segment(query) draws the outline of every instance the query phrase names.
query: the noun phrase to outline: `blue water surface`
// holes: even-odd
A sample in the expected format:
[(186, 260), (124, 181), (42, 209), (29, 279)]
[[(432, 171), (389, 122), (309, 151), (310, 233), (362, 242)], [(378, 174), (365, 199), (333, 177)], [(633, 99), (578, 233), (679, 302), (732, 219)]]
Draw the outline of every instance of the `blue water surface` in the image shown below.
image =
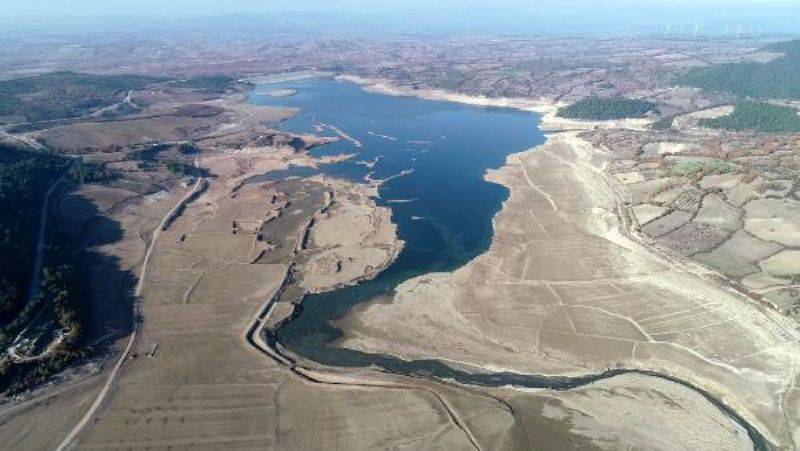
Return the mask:
[[(539, 115), (511, 109), (479, 107), (407, 97), (397, 97), (365, 92), (359, 85), (331, 79), (312, 79), (257, 86), (249, 99), (254, 104), (300, 108), (300, 114), (282, 123), (281, 127), (287, 131), (335, 136), (335, 132), (321, 124), (334, 126), (361, 143), (362, 148), (347, 140), (313, 149), (311, 153), (316, 156), (358, 153), (353, 159), (319, 168), (326, 174), (361, 182), (367, 177), (373, 179), (391, 179), (380, 186), (378, 204), (389, 207), (405, 247), (395, 262), (376, 279), (329, 293), (309, 296), (303, 299), (303, 313), (281, 329), (278, 338), (287, 347), (324, 363), (348, 365), (346, 353), (337, 352), (329, 345), (342, 335), (329, 322), (341, 317), (355, 305), (377, 299), (387, 299), (399, 283), (421, 274), (456, 269), (486, 250), (492, 239), (492, 219), (508, 195), (507, 188), (483, 180), (487, 170), (501, 167), (509, 154), (526, 150), (542, 143), (545, 137), (538, 129)], [(309, 175), (315, 171), (304, 168), (266, 174), (266, 178), (279, 178), (294, 175)], [(278, 89), (296, 89), (298, 94), (288, 97), (271, 97), (261, 93)], [(377, 160), (373, 168), (362, 163)]]

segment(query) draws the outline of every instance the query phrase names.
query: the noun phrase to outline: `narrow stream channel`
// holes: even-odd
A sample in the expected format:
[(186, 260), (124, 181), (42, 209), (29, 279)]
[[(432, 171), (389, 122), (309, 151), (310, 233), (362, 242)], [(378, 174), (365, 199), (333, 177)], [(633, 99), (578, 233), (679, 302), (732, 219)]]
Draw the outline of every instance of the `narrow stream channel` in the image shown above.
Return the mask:
[[(485, 108), (406, 97), (394, 97), (365, 92), (357, 85), (330, 79), (311, 79), (258, 86), (249, 99), (254, 104), (300, 108), (300, 114), (282, 123), (282, 128), (293, 132), (335, 136), (337, 128), (358, 141), (362, 146), (348, 140), (312, 149), (313, 156), (359, 153), (355, 158), (316, 169), (296, 168), (266, 174), (257, 180), (271, 180), (294, 176), (308, 176), (318, 172), (359, 182), (390, 179), (380, 186), (378, 204), (391, 208), (393, 219), (406, 246), (395, 262), (375, 279), (327, 293), (306, 296), (290, 321), (278, 330), (277, 337), (267, 337), (299, 355), (326, 365), (344, 367), (376, 366), (392, 373), (428, 377), (487, 387), (513, 386), (567, 390), (626, 373), (638, 373), (669, 380), (694, 389), (746, 430), (757, 451), (774, 448), (759, 432), (734, 411), (708, 393), (677, 379), (655, 373), (631, 370), (618, 370), (582, 377), (550, 377), (510, 373), (474, 373), (455, 369), (437, 360), (406, 361), (392, 356), (366, 353), (334, 346), (343, 333), (331, 324), (343, 317), (356, 305), (387, 300), (401, 282), (426, 273), (455, 270), (488, 249), (493, 235), (492, 220), (508, 195), (507, 188), (483, 180), (486, 170), (501, 167), (509, 154), (529, 149), (544, 142), (545, 136), (538, 130), (538, 115), (509, 109)], [(297, 91), (294, 96), (276, 97), (268, 94), (281, 90)]]

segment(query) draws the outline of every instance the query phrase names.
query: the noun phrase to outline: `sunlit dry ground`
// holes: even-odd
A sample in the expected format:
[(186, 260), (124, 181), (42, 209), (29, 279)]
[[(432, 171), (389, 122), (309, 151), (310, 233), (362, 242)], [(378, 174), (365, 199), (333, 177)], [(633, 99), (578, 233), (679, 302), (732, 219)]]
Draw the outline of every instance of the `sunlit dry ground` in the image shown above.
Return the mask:
[(571, 133), (555, 134), (547, 144), (534, 151), (510, 156), (507, 166), (490, 174), (488, 178), (510, 187), (513, 193), (495, 220), (495, 239), (489, 251), (455, 273), (426, 275), (406, 282), (398, 290), (393, 303), (376, 304), (347, 320), (344, 346), (375, 352), (388, 352), (407, 358), (433, 358), (485, 368), (537, 374), (578, 374), (616, 367), (651, 369), (680, 377), (717, 395), (777, 443), (792, 447), (797, 433), (795, 373), (798, 357), (796, 326), (787, 318), (730, 291), (704, 276), (704, 269), (665, 258), (650, 251), (623, 233), (617, 214), (617, 197), (611, 188), (618, 188), (602, 170), (608, 158)]
[[(471, 447), (462, 431), (455, 427), (436, 399), (426, 391), (336, 387), (308, 385), (248, 345), (243, 337), (253, 318), (281, 284), (290, 259), (272, 263), (255, 263), (262, 251), (296, 245), (309, 219), (323, 206), (322, 197), (316, 205), (286, 204), (279, 200), (293, 194), (271, 184), (238, 184), (252, 172), (252, 155), (236, 153), (210, 159), (209, 166), (224, 177), (212, 180), (207, 192), (192, 203), (157, 242), (143, 290), (141, 308), (143, 324), (138, 344), (106, 406), (81, 438), (79, 448), (94, 449), (153, 447), (229, 448), (362, 449), (401, 446), (458, 449)], [(268, 236), (258, 241), (258, 227), (251, 226), (264, 218), (275, 218), (275, 209), (284, 209), (275, 221), (290, 221), (281, 236)], [(317, 182), (287, 184), (293, 190), (313, 191)], [(510, 416), (495, 427), (509, 427)]]
[[(94, 346), (110, 350), (109, 363), (124, 345), (130, 329), (131, 306), (128, 302), (126, 272), (138, 270), (147, 241), (163, 215), (169, 211), (177, 200), (178, 192), (141, 197), (134, 192), (90, 184), (67, 194), (58, 207), (66, 223), (78, 230), (83, 230), (92, 256), (88, 258), (86, 270), (93, 279), (87, 301), (90, 307), (90, 326), (87, 331)], [(35, 394), (34, 398), (19, 405), (7, 405), (0, 414), (0, 441), (10, 449), (54, 449), (78, 421), (97, 395), (108, 374), (109, 364), (99, 373), (95, 374), (95, 359), (69, 371), (64, 376), (68, 380), (51, 387), (42, 387), (43, 394)], [(85, 373), (90, 377), (79, 376)]]

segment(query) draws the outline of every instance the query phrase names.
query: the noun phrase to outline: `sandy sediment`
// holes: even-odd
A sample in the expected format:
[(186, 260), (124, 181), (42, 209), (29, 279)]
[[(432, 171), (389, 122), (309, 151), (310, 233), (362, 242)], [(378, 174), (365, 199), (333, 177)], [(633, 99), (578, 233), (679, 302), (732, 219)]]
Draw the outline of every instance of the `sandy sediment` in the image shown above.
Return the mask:
[[(800, 353), (797, 328), (790, 320), (726, 286), (702, 266), (653, 250), (628, 231), (627, 212), (620, 198), (620, 185), (605, 172), (610, 157), (570, 131), (553, 134), (542, 147), (510, 156), (505, 167), (489, 173), (487, 179), (507, 186), (512, 194), (494, 221), (495, 237), (489, 251), (453, 273), (425, 275), (402, 283), (391, 302), (372, 305), (341, 322), (346, 334), (340, 345), (369, 352), (388, 353), (407, 359), (436, 359), (494, 371), (503, 370), (529, 374), (578, 375), (614, 367), (647, 369), (678, 377), (717, 396), (779, 446), (795, 447), (800, 434), (795, 406), (799, 401), (794, 388)], [(472, 97), (467, 103), (512, 106), (511, 102)], [(413, 92), (426, 98), (457, 101), (462, 96)], [(412, 95), (408, 91), (371, 84), (369, 88), (399, 95)], [(559, 128), (548, 116), (544, 116), (545, 127)], [(530, 111), (549, 111), (545, 108), (529, 104)], [(591, 123), (582, 127), (605, 126)]]
[[(448, 393), (446, 401), (438, 392), (400, 387), (327, 385), (300, 378), (255, 351), (242, 337), (263, 302), (279, 289), (309, 222), (326, 206), (324, 193), (333, 187), (339, 195), (329, 217), (319, 218), (319, 231), (312, 230), (311, 249), (348, 254), (335, 229), (340, 217), (354, 220), (368, 236), (367, 243), (389, 242), (397, 238), (385, 212), (372, 212), (376, 205), (368, 200), (371, 189), (329, 180), (291, 180), (278, 183), (243, 183), (248, 178), (263, 171), (285, 167), (297, 158), (305, 158), (276, 148), (204, 155), (199, 164), (214, 174), (206, 191), (164, 230), (153, 248), (150, 269), (142, 282), (141, 299), (142, 328), (130, 357), (126, 362), (108, 400), (78, 439), (79, 445), (91, 448), (127, 447), (254, 448), (308, 449), (332, 442), (349, 449), (369, 449), (387, 446), (421, 447), (433, 441), (445, 449), (474, 449), (465, 428), (467, 423), (481, 423), (482, 429), (500, 437), (513, 423), (513, 417), (492, 415), (490, 421), (473, 417), (472, 409), (465, 419), (456, 421), (446, 408), (452, 399), (490, 415), (491, 408), (481, 398), (458, 392)], [(258, 227), (262, 218), (270, 218), (271, 230)], [(388, 265), (354, 254), (353, 260)], [(253, 257), (265, 253), (264, 262)]]
[(336, 133), (340, 137), (345, 140), (351, 142), (354, 146), (358, 148), (362, 148), (363, 144), (358, 140), (349, 135), (345, 132), (339, 128), (333, 125), (320, 123), (319, 125), (322, 127), (327, 128), (332, 131)]
[(262, 92), (258, 92), (257, 94), (266, 96), (271, 97), (290, 97), (295, 95), (299, 92), (294, 89), (278, 89)]
[(282, 73), (260, 76), (246, 78), (245, 81), (257, 84), (269, 84), (293, 81), (307, 80), (308, 79), (323, 77), (333, 77), (336, 73), (323, 71), (309, 70), (299, 71), (286, 73)]
[(567, 391), (540, 390), (533, 392), (521, 393), (510, 390), (499, 391), (524, 421), (527, 415), (538, 414), (538, 419), (526, 421), (526, 428), (534, 449), (580, 449), (594, 446), (603, 449), (648, 449), (655, 450), (700, 449), (751, 450), (753, 446), (743, 428), (731, 419), (722, 416), (716, 408), (699, 394), (678, 384), (641, 375), (626, 374)]
[(310, 230), (308, 242), (304, 250), (305, 258), (298, 270), (301, 279), (300, 284), (307, 292), (316, 293), (326, 291), (373, 277), (391, 264), (403, 248), (403, 243), (397, 236), (397, 227), (391, 220), (391, 210), (385, 207), (378, 207), (373, 199), (376, 194), (374, 186), (356, 184), (340, 180), (321, 178), (322, 182), (331, 189), (334, 199), (329, 208), (317, 216)]

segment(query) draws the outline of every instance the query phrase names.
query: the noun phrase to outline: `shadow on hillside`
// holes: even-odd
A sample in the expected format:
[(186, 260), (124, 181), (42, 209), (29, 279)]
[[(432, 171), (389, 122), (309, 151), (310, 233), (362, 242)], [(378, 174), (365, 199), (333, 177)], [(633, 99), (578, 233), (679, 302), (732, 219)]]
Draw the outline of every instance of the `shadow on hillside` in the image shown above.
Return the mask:
[(90, 348), (90, 355), (96, 355), (106, 352), (116, 341), (129, 335), (132, 330), (135, 275), (132, 271), (124, 269), (119, 258), (109, 254), (110, 248), (121, 241), (124, 235), (121, 223), (101, 214), (91, 201), (73, 192), (67, 196), (70, 211), (78, 211), (83, 221), (61, 221), (60, 225), (68, 230), (62, 231), (74, 238), (80, 247), (81, 280), (84, 296), (81, 307), (82, 315), (85, 320), (85, 342)]

